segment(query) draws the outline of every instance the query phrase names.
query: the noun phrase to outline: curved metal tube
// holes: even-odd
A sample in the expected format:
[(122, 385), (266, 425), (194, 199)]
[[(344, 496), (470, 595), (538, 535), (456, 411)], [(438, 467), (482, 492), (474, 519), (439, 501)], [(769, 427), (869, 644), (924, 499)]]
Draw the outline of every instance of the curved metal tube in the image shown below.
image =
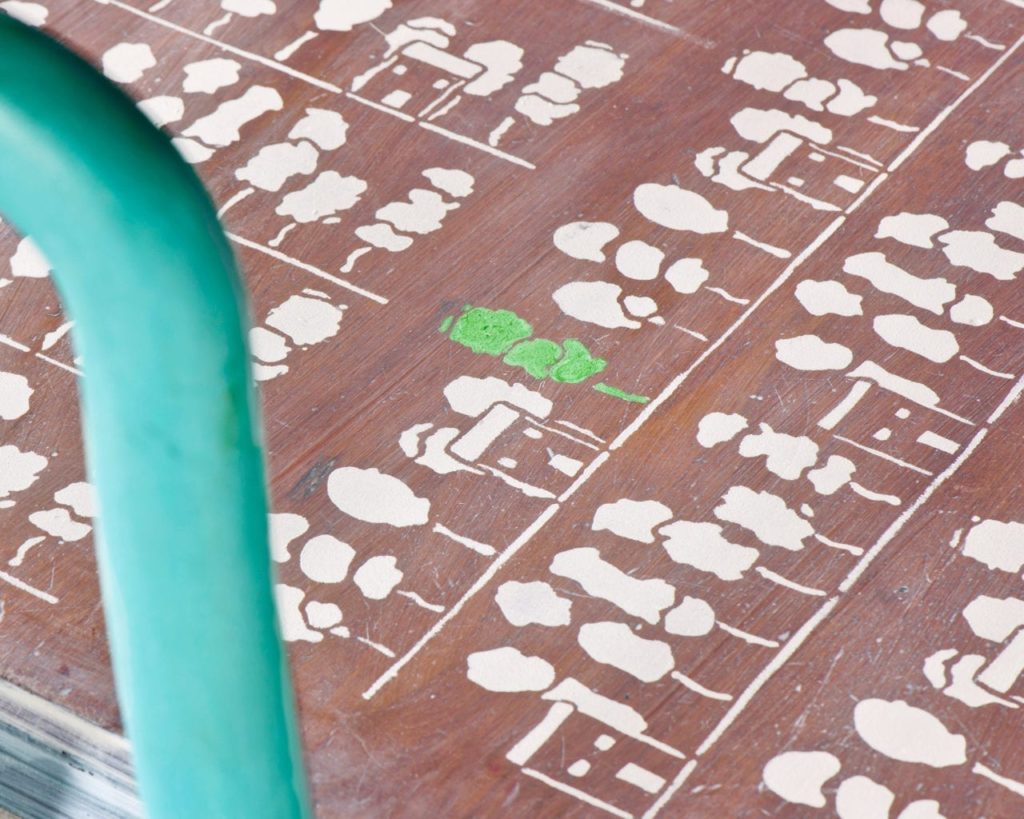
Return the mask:
[(266, 489), (244, 331), (246, 320), (242, 290), (229, 247), (202, 184), (170, 144), (118, 89), (76, 56), (32, 29), (0, 14), (0, 210), (36, 240), (51, 261), (58, 290), (75, 327), (75, 344), (88, 372), (80, 384), (88, 471), (99, 497), (98, 564), (118, 694), (147, 815), (155, 819), (193, 817), (294, 818), (309, 815), (287, 665), (276, 625), (268, 544)]

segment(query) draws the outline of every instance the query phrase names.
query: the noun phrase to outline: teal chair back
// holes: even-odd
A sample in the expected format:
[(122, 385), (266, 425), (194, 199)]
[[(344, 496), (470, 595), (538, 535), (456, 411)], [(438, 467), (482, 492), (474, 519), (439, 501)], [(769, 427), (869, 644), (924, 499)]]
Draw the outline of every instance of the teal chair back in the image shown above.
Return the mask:
[(289, 819), (310, 815), (290, 681), (275, 616), (267, 528), (267, 501), (258, 416), (249, 373), (243, 291), (230, 248), (199, 180), (169, 142), (118, 89), (83, 61), (33, 29), (0, 14), (0, 212), (39, 244), (51, 263), (63, 306), (75, 323), (74, 343), (86, 369), (80, 387), (87, 471), (98, 493), (97, 558), (118, 696), (146, 812), (153, 819), (224, 817)]

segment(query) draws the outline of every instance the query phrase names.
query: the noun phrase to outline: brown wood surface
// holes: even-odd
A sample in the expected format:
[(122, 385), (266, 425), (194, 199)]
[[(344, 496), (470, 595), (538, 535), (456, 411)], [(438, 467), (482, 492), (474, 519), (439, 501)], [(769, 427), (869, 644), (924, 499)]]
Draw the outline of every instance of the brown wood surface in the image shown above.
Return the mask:
[[(337, 335), (291, 347), (287, 372), (262, 384), (275, 510), (309, 522), (279, 566), (279, 580), (317, 603), (340, 606), (344, 630), (310, 627), (290, 647), (318, 816), (670, 816), (1015, 817), (1024, 815), (1020, 680), (969, 704), (948, 685), (961, 657), (1013, 665), (1013, 641), (981, 638), (962, 613), (976, 598), (1019, 598), (1024, 526), (1016, 468), (1024, 430), (1024, 299), (1017, 278), (1024, 261), (1024, 129), (1024, 11), (1019, 0), (928, 0), (920, 26), (892, 25), (913, 2), (625, 0), (401, 0), (348, 32), (320, 30), (314, 2), (276, 0), (276, 13), (232, 13), (211, 0), (44, 1), (46, 29), (98, 64), (118, 43), (148, 44), (156, 62), (126, 87), (135, 99), (178, 96), (185, 111), (166, 127), (174, 136), (253, 86), (275, 89), (284, 104), (242, 126), (239, 137), (196, 165), (234, 237), (260, 325), (277, 306), (311, 288), (345, 310)], [(29, 412), (0, 422), (0, 444), (44, 455), (48, 465), (0, 511), (0, 674), (102, 726), (119, 730), (89, 535), (73, 541), (40, 530), (38, 512), (60, 507), (54, 493), (84, 478), (74, 386), (76, 363), (58, 300), (48, 281), (1, 262), (0, 370), (24, 376), (33, 390)], [(463, 375), (522, 384), (552, 402), (548, 416), (521, 417), (467, 470), (440, 474), (404, 453), (399, 437), (418, 424), (469, 430), (475, 420), (450, 407), (444, 388)], [(412, 62), (404, 75), (389, 66), (352, 93), (353, 81), (386, 58), (387, 35), (405, 23), (443, 33), (450, 55), (496, 39), (520, 45), (522, 68), (490, 95), (466, 95), (436, 118), (410, 116), (438, 95), (437, 75)], [(437, 328), (468, 305), (515, 311), (540, 339), (578, 339), (608, 367), (584, 383), (556, 383), (457, 344)], [(697, 155), (711, 146), (753, 155), (764, 149), (730, 122), (743, 109), (776, 110), (829, 137), (795, 151), (757, 187), (737, 191), (702, 174)], [(854, 723), (858, 703), (906, 701), (964, 739), (965, 760), (936, 767), (874, 746)], [(527, 86), (588, 40), (625, 56), (621, 79), (577, 90), (579, 111), (543, 126), (515, 108)], [(853, 116), (817, 110), (771, 89), (767, 70), (742, 83), (722, 68), (748, 51), (792, 54), (813, 78), (852, 81), (878, 101)], [(310, 107), (339, 113), (348, 125), (343, 146), (318, 149), (316, 167), (268, 192), (235, 176), (262, 148), (285, 142)], [(354, 231), (384, 218), (377, 211), (431, 186), (422, 172), (436, 167), (472, 174), (472, 193), (444, 198), (453, 208), (399, 252), (369, 247)], [(429, 505), (428, 522), (400, 527), (353, 518), (329, 497), (331, 476), (351, 467), (393, 475)], [(566, 315), (552, 295), (571, 281), (604, 281), (656, 302), (659, 321), (609, 329)], [(662, 226), (640, 214), (633, 191), (647, 183), (694, 192), (728, 216), (728, 229), (705, 233)], [(365, 181), (354, 205), (285, 231), (281, 200), (327, 170)], [(663, 503), (668, 520), (705, 524), (665, 547), (664, 533), (633, 541), (593, 524), (599, 508), (623, 499)], [(632, 612), (551, 568), (567, 550), (586, 548), (634, 579), (649, 581)], [(822, 752), (837, 761), (818, 807), (787, 800), (764, 766), (787, 752)], [(920, 48), (918, 63), (882, 69), (843, 60), (825, 42), (841, 29), (869, 29)], [(615, 622), (649, 648), (629, 666), (642, 672), (668, 651), (672, 664), (646, 681), (596, 656), (582, 626)], [(544, 583), (572, 607), (564, 624), (513, 624), (499, 602), (527, 583)], [(356, 552), (343, 582), (317, 583), (302, 566), (303, 544), (328, 534)], [(569, 257), (552, 241), (556, 229), (579, 220), (616, 225), (601, 262)], [(515, 656), (537, 671), (529, 691), (496, 691), (469, 678), (470, 663)], [(871, 252), (930, 283), (901, 298), (891, 270), (873, 283), (844, 271), (848, 258)], [(666, 585), (675, 606), (696, 597), (711, 605), (718, 627), (691, 637), (666, 628)], [(663, 251), (662, 276), (642, 281), (615, 271), (616, 248), (637, 239)], [(236, 60), (239, 80), (212, 93), (184, 92), (185, 66), (215, 58)], [(946, 221), (916, 246), (884, 234), (882, 218), (927, 213)], [(885, 340), (883, 316), (906, 316), (933, 330), (921, 355)], [(844, 286), (848, 315), (809, 312), (807, 280)], [(748, 427), (725, 442), (697, 441), (699, 424), (711, 412), (743, 415)], [(677, 259), (700, 259), (710, 278), (694, 293), (679, 293), (663, 273)], [(357, 577), (367, 559), (392, 555), (402, 579), (376, 594)], [(834, 457), (856, 466), (851, 479), (827, 493), (809, 477)], [(1006, 143), (1011, 153), (976, 171), (964, 161), (968, 146), (980, 140)], [(838, 788), (861, 775), (894, 793), (891, 813), (869, 813), (862, 780)], [(735, 577), (721, 569), (720, 538), (757, 553)], [(569, 679), (607, 699), (601, 712), (563, 705)], [(917, 384), (916, 402), (866, 375), (869, 363)], [(782, 360), (800, 337), (830, 342), (800, 369)], [(541, 722), (569, 714), (527, 758), (513, 751)], [(761, 500), (745, 526), (728, 519), (726, 497)], [(867, 392), (831, 429), (820, 423), (860, 383)], [(991, 303), (991, 320), (963, 323), (967, 293)], [(950, 648), (938, 686), (924, 672), (925, 659)], [(618, 775), (631, 763), (654, 775), (647, 789)], [(680, 553), (701, 542), (711, 552), (703, 571)], [(1008, 267), (994, 273), (983, 235), (993, 236)], [(592, 389), (598, 380), (650, 401), (630, 402)], [(0, 259), (14, 257), (21, 237), (4, 226)], [(548, 465), (554, 453), (580, 462), (574, 477)], [(1003, 202), (1017, 215), (1016, 234), (992, 213)], [(811, 772), (822, 757), (788, 757)], [(394, 89), (413, 95), (396, 114)], [(480, 465), (512, 474), (520, 489)], [(790, 524), (783, 538), (771, 509)]]

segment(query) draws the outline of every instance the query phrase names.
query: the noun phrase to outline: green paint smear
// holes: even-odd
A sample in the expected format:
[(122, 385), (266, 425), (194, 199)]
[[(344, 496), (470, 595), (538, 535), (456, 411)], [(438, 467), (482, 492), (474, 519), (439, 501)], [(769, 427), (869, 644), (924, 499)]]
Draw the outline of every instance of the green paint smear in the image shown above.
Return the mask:
[(503, 354), (518, 342), (530, 337), (533, 331), (531, 325), (510, 310), (492, 310), (487, 308), (467, 306), (450, 331), (450, 339), (469, 348), (476, 353), (495, 356)]
[(510, 350), (503, 360), (508, 365), (520, 367), (536, 379), (543, 379), (547, 377), (562, 355), (562, 350), (558, 344), (546, 339), (534, 339), (519, 343)]
[(439, 328), (439, 332), (443, 333), (447, 333), (449, 329), (454, 321), (454, 316), (447, 316), (442, 322)]
[(562, 359), (551, 369), (549, 377), (556, 381), (564, 383), (579, 383), (604, 370), (607, 365), (606, 359), (594, 358), (582, 343), (574, 339), (566, 339), (562, 345), (564, 353)]
[(629, 393), (615, 387), (600, 382), (592, 387), (598, 391), (606, 394), (626, 401), (644, 404), (649, 402), (650, 398), (645, 396)]

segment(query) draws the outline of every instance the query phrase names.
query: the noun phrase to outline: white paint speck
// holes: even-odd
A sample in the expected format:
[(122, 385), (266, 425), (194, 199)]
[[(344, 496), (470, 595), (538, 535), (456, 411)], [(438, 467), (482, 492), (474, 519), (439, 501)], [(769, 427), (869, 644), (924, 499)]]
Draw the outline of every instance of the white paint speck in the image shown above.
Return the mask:
[(30, 398), (34, 391), (25, 377), (19, 374), (7, 372), (0, 372), (0, 419), (8, 421), (20, 418), (28, 412), (30, 407)]
[(736, 413), (711, 412), (707, 414), (699, 421), (696, 439), (702, 447), (709, 448), (732, 439), (741, 431), (748, 427), (748, 419), (743, 415)]
[(666, 505), (654, 500), (640, 501), (624, 498), (613, 502), (600, 505), (595, 512), (592, 524), (593, 531), (609, 531), (618, 536), (642, 543), (650, 544), (655, 542), (653, 529), (671, 519), (672, 511)]
[(575, 581), (589, 596), (606, 600), (621, 609), (627, 614), (640, 618), (653, 625), (660, 621), (662, 611), (672, 606), (675, 599), (675, 588), (665, 581), (657, 578), (645, 580), (635, 578), (603, 559), (597, 549), (592, 547), (580, 547), (560, 552), (555, 555), (550, 566), (550, 571), (554, 574)]
[(22, 451), (13, 445), (1, 445), (0, 450), (0, 499), (8, 497), (12, 493), (26, 489), (36, 481), (39, 472), (46, 467), (48, 460), (39, 454), (29, 451)]
[(354, 467), (343, 467), (332, 472), (328, 479), (328, 494), (333, 503), (342, 511), (351, 516), (369, 523), (384, 523), (397, 527), (420, 525), (428, 522), (430, 507), (429, 499), (417, 497), (407, 485), (399, 479), (375, 469), (362, 469)]
[(831, 753), (816, 751), (789, 751), (773, 757), (763, 768), (763, 781), (770, 790), (785, 801), (817, 808), (825, 807), (826, 803), (822, 788), (827, 781), (838, 773), (841, 767), (840, 761)]
[(583, 624), (580, 629), (578, 639), (580, 645), (595, 662), (612, 666), (644, 682), (656, 682), (674, 669), (675, 662), (671, 649), (666, 642), (639, 637), (627, 624), (607, 621)]
[(895, 795), (891, 790), (862, 775), (857, 775), (844, 780), (839, 786), (836, 795), (836, 810), (840, 819), (888, 819)]
[(795, 289), (795, 295), (807, 312), (816, 316), (830, 315), (849, 316), (862, 315), (862, 297), (852, 293), (839, 281), (819, 281), (807, 279), (800, 282)]
[(735, 544), (725, 539), (722, 533), (722, 527), (716, 524), (703, 522), (677, 521), (660, 529), (659, 533), (667, 538), (663, 544), (666, 551), (674, 561), (714, 574), (722, 580), (733, 581), (741, 579), (745, 570), (749, 569), (760, 555), (756, 549)]
[(733, 486), (727, 492), (721, 505), (715, 508), (714, 513), (719, 519), (739, 525), (751, 531), (759, 540), (767, 545), (780, 547), (792, 551), (798, 551), (804, 548), (803, 540), (815, 534), (813, 527), (796, 512), (788, 507), (782, 498), (766, 491), (757, 492), (745, 486)]
[(345, 307), (337, 307), (323, 300), (302, 295), (293, 295), (280, 305), (272, 309), (268, 314), (265, 323), (289, 337), (297, 345), (316, 344), (334, 336), (339, 330)]
[(604, 222), (594, 222), (580, 221), (563, 225), (556, 230), (553, 236), (554, 245), (564, 253), (573, 258), (598, 262), (603, 262), (607, 259), (602, 248), (619, 235), (619, 230), (615, 225)]
[(781, 339), (775, 342), (776, 356), (780, 361), (796, 369), (807, 371), (819, 371), (844, 369), (853, 361), (853, 353), (849, 348), (837, 343), (828, 343), (815, 335), (804, 335), (786, 339)]
[(951, 733), (940, 721), (929, 712), (900, 700), (892, 701), (872, 698), (859, 701), (854, 710), (854, 722), (857, 732), (865, 743), (876, 751), (896, 760), (925, 764), (936, 768), (958, 765), (966, 762), (966, 742), (964, 736)]
[(241, 64), (234, 60), (223, 58), (215, 58), (191, 63), (184, 66), (185, 78), (183, 82), (183, 90), (187, 93), (198, 93), (211, 94), (222, 88), (230, 86), (238, 82)]
[(723, 232), (728, 228), (728, 212), (714, 208), (703, 196), (675, 185), (662, 185), (654, 183), (645, 183), (637, 187), (634, 193), (634, 205), (643, 216), (656, 224), (675, 230), (691, 231), (700, 234), (707, 234)]
[(369, 599), (376, 600), (383, 600), (394, 590), (404, 577), (403, 572), (397, 568), (397, 558), (391, 555), (379, 555), (369, 559), (355, 572), (353, 580), (364, 596)]
[(471, 653), (467, 659), (467, 676), (469, 680), (485, 689), (496, 692), (542, 691), (547, 688), (554, 682), (555, 674), (553, 666), (541, 657), (525, 655), (514, 647), (506, 646), (486, 651)]
[(548, 583), (541, 581), (526, 582), (507, 581), (498, 588), (495, 599), (506, 619), (514, 626), (521, 627), (534, 624), (552, 627), (570, 625), (572, 601), (557, 594)]
[(313, 537), (305, 543), (300, 553), (300, 568), (309, 579), (321, 583), (339, 583), (346, 577), (351, 562), (355, 555), (355, 550), (349, 545), (328, 534), (324, 534)]
[(144, 43), (119, 43), (108, 50), (102, 55), (101, 62), (103, 73), (114, 82), (125, 83), (135, 82), (142, 77), (146, 70), (156, 65), (156, 60), (149, 45)]

